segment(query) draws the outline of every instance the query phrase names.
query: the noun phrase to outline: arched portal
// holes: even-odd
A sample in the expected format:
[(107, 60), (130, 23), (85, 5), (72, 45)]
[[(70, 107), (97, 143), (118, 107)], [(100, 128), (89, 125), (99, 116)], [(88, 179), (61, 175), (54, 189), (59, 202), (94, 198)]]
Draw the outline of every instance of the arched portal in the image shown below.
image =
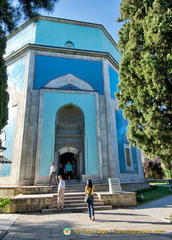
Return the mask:
[(79, 176), (85, 173), (84, 165), (85, 167), (84, 158), (84, 140), (85, 130), (84, 115), (81, 109), (71, 103), (60, 108), (56, 114), (55, 129), (55, 163), (56, 161), (59, 167), (61, 163), (64, 167), (68, 160), (72, 165), (73, 161), (76, 165), (77, 173), (76, 172), (76, 177), (81, 177)]

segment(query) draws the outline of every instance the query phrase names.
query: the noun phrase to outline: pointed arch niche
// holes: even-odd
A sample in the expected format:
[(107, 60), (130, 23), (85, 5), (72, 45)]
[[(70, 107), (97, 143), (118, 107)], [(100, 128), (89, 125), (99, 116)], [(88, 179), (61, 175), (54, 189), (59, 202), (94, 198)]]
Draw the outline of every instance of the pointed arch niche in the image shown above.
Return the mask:
[(50, 88), (60, 88), (66, 85), (70, 85), (69, 84), (74, 86), (81, 90), (92, 91), (94, 90), (91, 85), (86, 82), (83, 80), (71, 74), (67, 74), (67, 75), (62, 76), (58, 78), (54, 79), (47, 83), (45, 87)]
[[(60, 164), (65, 165), (67, 161), (71, 162), (74, 160), (77, 166), (77, 177), (85, 173), (84, 151), (84, 144), (85, 128), (85, 124), (84, 115), (81, 109), (75, 105), (73, 104), (69, 104), (62, 107), (57, 111), (55, 121), (55, 161), (59, 167)], [(69, 153), (75, 154), (74, 155), (75, 159), (73, 158), (69, 159), (67, 158), (71, 155)]]

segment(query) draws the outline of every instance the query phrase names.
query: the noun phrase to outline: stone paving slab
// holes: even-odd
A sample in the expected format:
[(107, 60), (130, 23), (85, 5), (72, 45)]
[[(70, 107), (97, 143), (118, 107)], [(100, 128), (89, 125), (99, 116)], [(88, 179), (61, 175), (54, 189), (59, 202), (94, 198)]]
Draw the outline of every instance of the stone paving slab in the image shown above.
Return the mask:
[(171, 194), (167, 196), (150, 202), (139, 206), (134, 208), (133, 209), (137, 210), (143, 213), (151, 216), (155, 218), (162, 219), (166, 219), (170, 216), (172, 215), (172, 194)]
[[(38, 240), (57, 239), (63, 240), (86, 239), (90, 238), (99, 240), (97, 239), (144, 240), (172, 240), (172, 224), (163, 220), (165, 215), (170, 215), (172, 208), (172, 194), (166, 197), (134, 208), (124, 208), (108, 210), (95, 211), (96, 220), (93, 222), (88, 219), (88, 213), (63, 213), (47, 214), (45, 215), (40, 213), (26, 214), (0, 214), (0, 239), (7, 240), (15, 240), (34, 239)], [(64, 228), (70, 228), (72, 232), (70, 236), (65, 236), (63, 232)]]
[(14, 223), (18, 218), (20, 215), (18, 214), (0, 214), (0, 231), (5, 231), (3, 230), (7, 231)]
[[(87, 213), (72, 213), (50, 214), (44, 215), (40, 213), (28, 214), (22, 214), (18, 216), (13, 225), (9, 228), (7, 233), (4, 235), (3, 240), (9, 240), (32, 239), (40, 240), (51, 239), (64, 239), (68, 240), (81, 239), (89, 239), (87, 238), (96, 239), (112, 239), (129, 240), (133, 239), (154, 240), (168, 240), (172, 239), (172, 224), (167, 223), (160, 219), (157, 219), (134, 210), (135, 209), (122, 208), (124, 209), (117, 209), (107, 210), (95, 212), (96, 219), (94, 222), (89, 220)], [(65, 236), (63, 233), (64, 228), (70, 228), (72, 232), (70, 236)]]
[(0, 230), (0, 239), (2, 239), (7, 232), (8, 231), (2, 230)]

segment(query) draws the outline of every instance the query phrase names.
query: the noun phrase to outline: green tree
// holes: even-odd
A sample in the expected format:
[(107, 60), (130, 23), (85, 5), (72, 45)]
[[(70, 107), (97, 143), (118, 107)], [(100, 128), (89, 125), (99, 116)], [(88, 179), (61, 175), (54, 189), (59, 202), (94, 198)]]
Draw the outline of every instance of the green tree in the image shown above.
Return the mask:
[(6, 90), (7, 86), (7, 76), (6, 71), (5, 62), (3, 58), (3, 56), (5, 49), (6, 43), (6, 39), (4, 33), (0, 27), (0, 131), (6, 125), (8, 117), (8, 107), (7, 109), (8, 101), (8, 94)]
[(128, 131), (128, 138), (132, 146), (136, 145), (141, 149), (151, 158), (157, 156), (161, 158), (166, 168), (172, 170), (171, 162), (172, 158), (172, 74), (172, 0), (122, 0), (121, 7), (121, 16), (119, 21), (125, 22), (120, 30), (119, 35), (119, 47), (122, 57), (119, 70), (120, 81), (119, 86), (119, 91), (117, 95), (119, 102), (119, 107), (123, 110), (124, 116), (129, 120)]
[(146, 178), (155, 179), (163, 179), (164, 175), (165, 175), (161, 164), (161, 162), (158, 158), (153, 160), (148, 159), (144, 159), (144, 163), (143, 161), (144, 166), (144, 170), (145, 176)]
[[(6, 90), (7, 86), (7, 75), (5, 63), (3, 56), (5, 52), (6, 44), (6, 35), (7, 33), (12, 31), (16, 28), (18, 21), (22, 18), (27, 19), (35, 17), (35, 19), (36, 19), (38, 15), (38, 11), (42, 9), (43, 10), (52, 11), (56, 2), (59, 0), (20, 0), (16, 1), (8, 0), (0, 0), (0, 132), (7, 123), (8, 117), (8, 109), (7, 107), (9, 98), (8, 94)], [(14, 7), (13, 2), (15, 2), (15, 6)]]

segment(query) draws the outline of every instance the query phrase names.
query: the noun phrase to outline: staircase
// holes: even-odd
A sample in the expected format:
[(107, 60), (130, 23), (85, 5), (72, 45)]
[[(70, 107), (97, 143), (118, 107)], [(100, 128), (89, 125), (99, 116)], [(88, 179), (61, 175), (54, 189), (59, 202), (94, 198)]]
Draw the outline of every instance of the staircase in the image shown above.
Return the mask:
[[(64, 209), (58, 209), (57, 206), (57, 187), (54, 187), (53, 190), (54, 196), (53, 194), (53, 199), (51, 203), (47, 209), (42, 209), (42, 213), (47, 213), (45, 214), (51, 213), (55, 213), (60, 212), (58, 213), (65, 212), (86, 212), (87, 210), (87, 203), (84, 203), (85, 191), (85, 183), (80, 182), (73, 180), (72, 180), (69, 182), (66, 181), (66, 186), (64, 198)], [(104, 205), (104, 203), (99, 201), (99, 199), (95, 192), (94, 197), (94, 208), (96, 211), (99, 210), (105, 210), (112, 209), (112, 206), (110, 205)], [(96, 185), (96, 182), (93, 182), (94, 185)]]

